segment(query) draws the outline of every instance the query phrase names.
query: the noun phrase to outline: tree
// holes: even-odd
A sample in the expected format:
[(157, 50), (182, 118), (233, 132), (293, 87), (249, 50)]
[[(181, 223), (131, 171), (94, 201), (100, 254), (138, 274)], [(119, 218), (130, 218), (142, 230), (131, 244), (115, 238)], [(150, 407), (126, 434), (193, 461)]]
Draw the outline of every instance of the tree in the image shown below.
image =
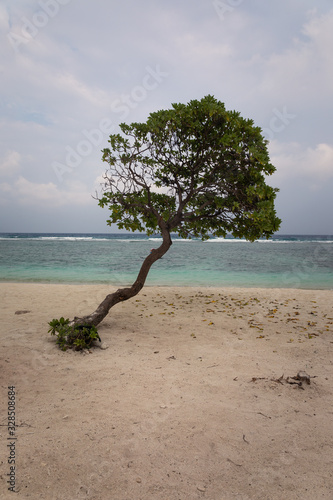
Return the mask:
[(108, 295), (93, 313), (83, 318), (75, 318), (70, 325), (98, 325), (114, 305), (138, 294), (143, 287), (151, 266), (166, 253), (172, 244), (171, 232), (185, 238), (198, 237), (206, 239), (212, 236), (224, 237), (229, 233), (236, 237), (245, 238), (250, 241), (263, 237), (269, 238), (279, 227), (281, 221), (276, 215), (274, 204), (277, 190), (266, 184), (265, 178), (274, 172), (275, 168), (270, 162), (267, 145), (260, 128), (255, 126), (252, 120), (242, 118), (238, 112), (226, 110), (223, 103), (208, 95), (199, 101), (194, 99), (187, 104), (173, 104), (171, 109), (151, 113), (145, 123), (120, 124), (121, 134), (110, 135), (110, 147), (103, 150), (103, 159), (108, 165), (102, 193), (98, 199), (100, 207), (106, 207), (111, 211), (107, 224), (115, 224), (121, 229), (145, 232), (149, 235), (159, 233), (162, 237), (162, 244), (146, 257), (132, 286), (120, 289)]

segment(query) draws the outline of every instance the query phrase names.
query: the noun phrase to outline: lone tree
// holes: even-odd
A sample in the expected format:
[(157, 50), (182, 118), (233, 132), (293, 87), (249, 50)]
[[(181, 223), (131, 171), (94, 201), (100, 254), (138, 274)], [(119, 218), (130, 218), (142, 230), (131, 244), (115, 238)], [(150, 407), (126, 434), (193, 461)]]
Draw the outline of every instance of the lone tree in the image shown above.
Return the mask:
[(279, 227), (281, 220), (275, 215), (274, 202), (278, 190), (267, 185), (264, 177), (273, 174), (275, 168), (270, 162), (266, 141), (252, 120), (242, 118), (238, 112), (226, 110), (223, 103), (209, 95), (200, 100), (192, 100), (187, 104), (173, 104), (171, 109), (151, 113), (145, 123), (120, 124), (121, 134), (110, 135), (110, 147), (103, 150), (103, 159), (108, 165), (102, 193), (98, 199), (100, 207), (107, 207), (110, 211), (108, 225), (115, 224), (121, 229), (144, 232), (149, 235), (159, 233), (162, 237), (162, 244), (145, 258), (135, 281), (131, 287), (122, 288), (108, 295), (92, 314), (81, 318), (75, 318), (69, 325), (98, 325), (105, 317), (113, 306), (138, 294), (143, 287), (151, 266), (166, 253), (172, 244), (171, 233), (175, 233), (184, 238), (199, 237), (206, 240), (211, 235), (223, 237), (229, 234), (252, 241), (260, 237), (269, 238)]

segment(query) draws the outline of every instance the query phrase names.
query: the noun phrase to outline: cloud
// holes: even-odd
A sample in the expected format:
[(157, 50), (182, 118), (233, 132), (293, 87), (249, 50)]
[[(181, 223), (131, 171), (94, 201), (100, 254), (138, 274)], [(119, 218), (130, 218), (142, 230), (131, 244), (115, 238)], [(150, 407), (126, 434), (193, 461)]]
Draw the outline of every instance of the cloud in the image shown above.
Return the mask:
[(311, 18), (303, 27), (301, 33), (294, 37), (291, 45), (284, 51), (271, 53), (264, 62), (264, 79), (259, 89), (266, 94), (276, 95), (286, 103), (292, 102), (296, 107), (310, 94), (320, 100), (325, 99), (330, 95), (333, 89), (333, 62), (331, 54), (333, 43), (333, 10), (328, 13), (320, 16), (314, 12), (309, 13)]
[(90, 204), (91, 198), (91, 194), (87, 191), (86, 187), (83, 183), (76, 181), (70, 183), (66, 190), (60, 188), (51, 182), (43, 184), (29, 181), (21, 175), (13, 184), (5, 183), (0, 184), (0, 191), (3, 197), (9, 199), (15, 199), (18, 204), (25, 207), (35, 206), (39, 206), (45, 209), (52, 208), (56, 208), (62, 206), (84, 206)]
[(313, 15), (309, 22), (305, 24), (303, 31), (304, 34), (310, 38), (313, 49), (313, 52), (318, 54), (320, 56), (320, 60), (328, 64), (331, 70), (333, 69), (332, 59), (331, 54), (332, 43), (333, 39), (333, 10), (324, 15)]
[(12, 176), (15, 174), (20, 171), (20, 164), (21, 156), (19, 152), (15, 151), (8, 151), (2, 160), (0, 160), (0, 175), (5, 176)]
[(299, 143), (283, 143), (273, 140), (270, 144), (270, 154), (272, 163), (276, 166), (277, 171), (274, 175), (275, 180), (284, 181), (297, 178), (300, 182), (310, 181), (312, 186), (318, 189), (320, 186), (325, 187), (327, 182), (333, 179), (333, 145), (322, 143), (318, 144), (314, 148), (310, 147), (305, 148)]
[(305, 170), (312, 176), (318, 177), (323, 181), (333, 178), (333, 146), (326, 144), (318, 144), (316, 148), (308, 148), (305, 153)]
[(4, 31), (8, 29), (9, 22), (9, 18), (8, 13), (5, 6), (4, 5), (0, 5), (0, 27), (2, 31)]
[(49, 84), (56, 86), (57, 91), (75, 98), (83, 103), (86, 102), (91, 105), (101, 107), (106, 106), (110, 103), (109, 96), (104, 92), (102, 90), (91, 85), (90, 86), (81, 81), (74, 75), (68, 72), (64, 73), (59, 73), (54, 79), (54, 74)]

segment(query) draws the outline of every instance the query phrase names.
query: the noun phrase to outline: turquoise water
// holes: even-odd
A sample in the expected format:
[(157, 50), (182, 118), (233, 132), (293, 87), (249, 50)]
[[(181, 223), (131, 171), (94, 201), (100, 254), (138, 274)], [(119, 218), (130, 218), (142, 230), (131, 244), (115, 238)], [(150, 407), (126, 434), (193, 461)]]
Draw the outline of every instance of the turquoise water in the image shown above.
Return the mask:
[[(174, 243), (166, 255), (151, 268), (146, 284), (178, 286), (269, 287), (323, 289), (333, 289), (333, 236), (318, 236), (280, 235), (268, 240), (262, 240), (252, 243), (231, 238), (223, 239), (213, 239), (206, 241), (173, 239)], [(117, 286), (128, 285), (134, 281), (144, 259), (149, 253), (151, 249), (159, 246), (161, 240), (143, 235), (123, 234), (17, 234), (0, 234), (0, 281), (11, 282), (76, 283), (106, 283)]]

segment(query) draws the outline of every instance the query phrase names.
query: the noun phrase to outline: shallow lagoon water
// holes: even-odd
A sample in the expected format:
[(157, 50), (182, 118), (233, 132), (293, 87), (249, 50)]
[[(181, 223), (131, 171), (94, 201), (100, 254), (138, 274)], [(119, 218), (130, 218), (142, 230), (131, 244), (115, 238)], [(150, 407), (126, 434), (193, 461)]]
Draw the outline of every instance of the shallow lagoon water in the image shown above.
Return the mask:
[[(269, 240), (261, 240), (251, 243), (244, 240), (215, 238), (207, 241), (173, 238), (173, 245), (164, 257), (152, 266), (145, 285), (176, 286), (276, 287), (284, 288), (333, 289), (333, 236), (322, 236), (278, 235)], [(79, 283), (108, 283), (114, 286), (129, 285), (134, 281), (144, 259), (152, 249), (159, 247), (160, 239), (134, 234), (49, 234), (8, 233), (0, 235), (0, 280), (10, 282)]]

